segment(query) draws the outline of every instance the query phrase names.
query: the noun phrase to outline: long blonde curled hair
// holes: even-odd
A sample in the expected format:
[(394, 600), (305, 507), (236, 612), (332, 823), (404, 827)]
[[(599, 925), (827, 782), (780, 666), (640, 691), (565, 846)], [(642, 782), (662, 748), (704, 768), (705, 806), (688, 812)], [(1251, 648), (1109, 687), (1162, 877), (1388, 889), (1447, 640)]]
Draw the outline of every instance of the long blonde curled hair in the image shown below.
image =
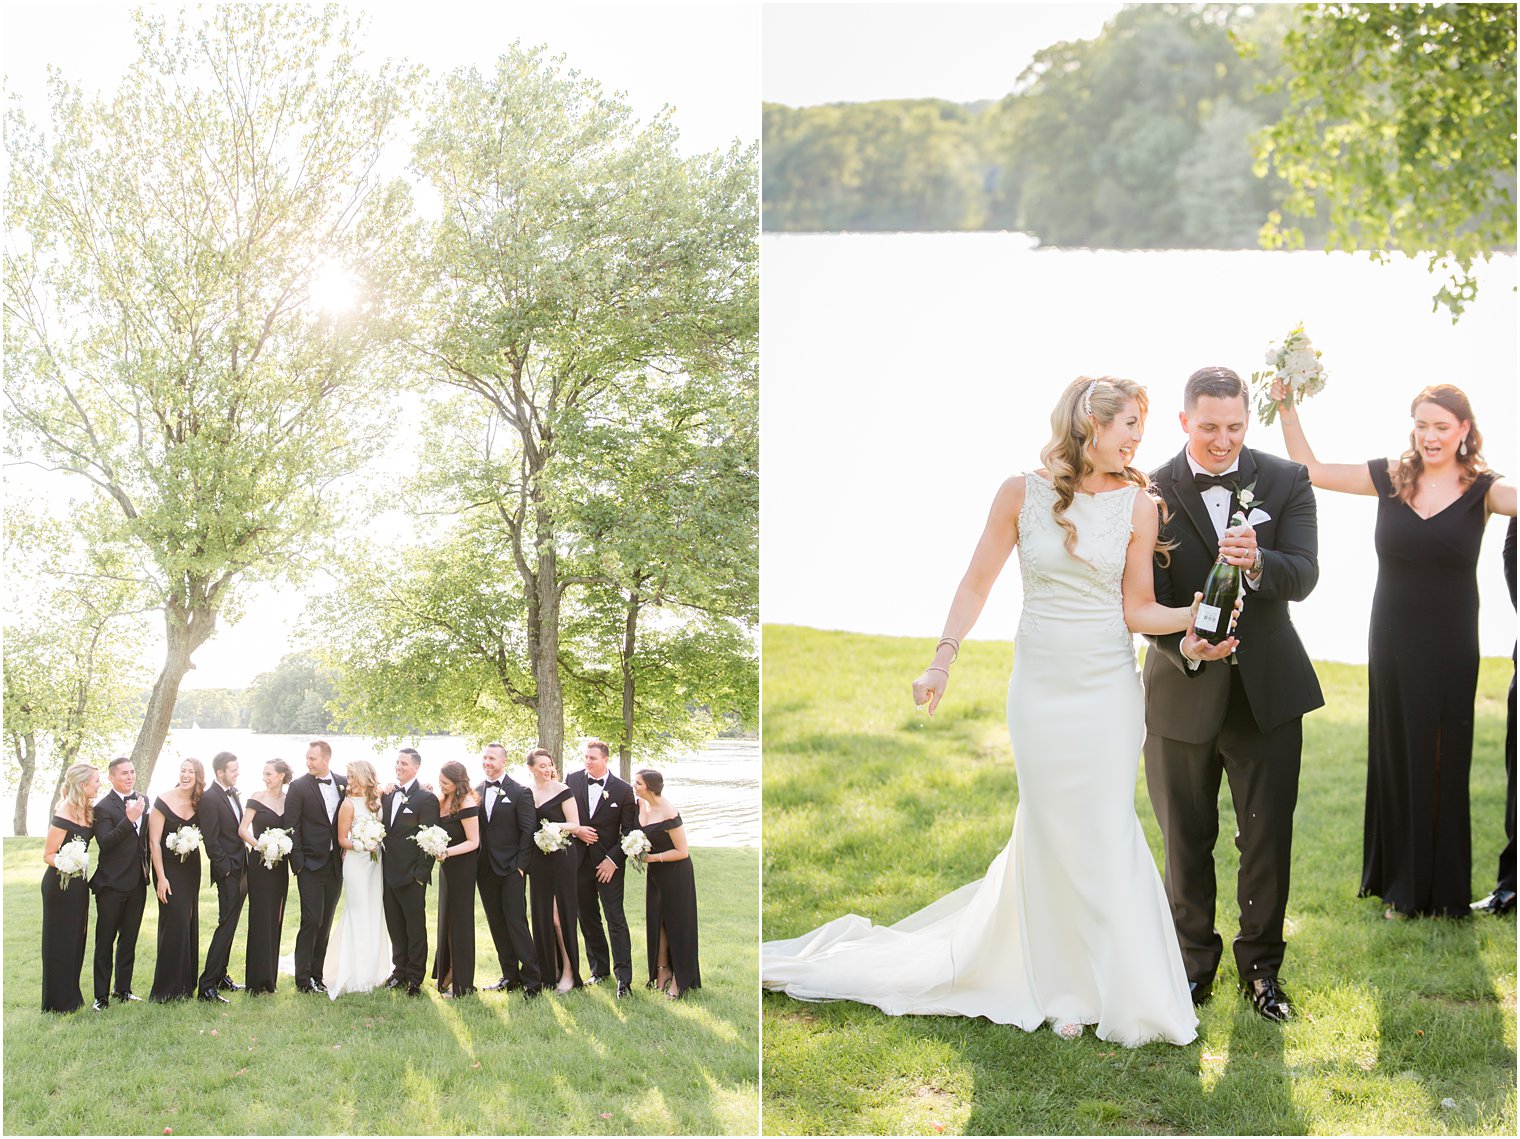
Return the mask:
[(91, 776), (99, 773), (99, 769), (88, 763), (73, 763), (65, 772), (59, 797), (53, 812), (58, 815), (63, 807), (71, 807), (87, 827), (93, 825), (93, 803), (86, 793), (84, 789)]
[(380, 808), (380, 801), (377, 776), (374, 767), (368, 761), (356, 760), (347, 764), (346, 775), (348, 785), (346, 793), (347, 797), (355, 797), (356, 790), (362, 796), (366, 805), (372, 814), (378, 815)]
[[(1075, 558), (1078, 533), (1066, 515), (1084, 479), (1096, 471), (1091, 458), (1090, 444), (1100, 428), (1111, 425), (1128, 401), (1134, 400), (1143, 421), (1148, 411), (1148, 396), (1145, 388), (1132, 380), (1114, 377), (1082, 377), (1073, 381), (1061, 394), (1051, 414), (1052, 436), (1041, 452), (1042, 464), (1049, 473), (1057, 500), (1052, 512), (1055, 521), (1065, 532), (1064, 549)], [(1127, 464), (1117, 476), (1150, 494), (1150, 481), (1145, 472)], [(1159, 532), (1155, 551), (1165, 559), (1173, 545), (1162, 541)], [(1162, 523), (1166, 521), (1165, 507), (1162, 503)]]

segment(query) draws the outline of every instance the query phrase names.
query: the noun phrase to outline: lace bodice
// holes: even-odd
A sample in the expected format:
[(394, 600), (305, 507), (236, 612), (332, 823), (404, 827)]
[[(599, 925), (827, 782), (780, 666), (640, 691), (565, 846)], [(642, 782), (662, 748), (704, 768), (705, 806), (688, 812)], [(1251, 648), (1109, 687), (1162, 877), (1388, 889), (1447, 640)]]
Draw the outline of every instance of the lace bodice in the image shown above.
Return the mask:
[(1065, 514), (1078, 533), (1075, 558), (1064, 548), (1067, 535), (1051, 513), (1056, 501), (1055, 489), (1046, 477), (1032, 472), (1026, 475), (1026, 492), (1019, 520), (1019, 555), (1024, 597), (1019, 635), (1058, 623), (1068, 625), (1078, 621), (1123, 629), (1122, 580), (1130, 535), (1134, 496), (1140, 489), (1132, 486), (1093, 495), (1078, 493)]

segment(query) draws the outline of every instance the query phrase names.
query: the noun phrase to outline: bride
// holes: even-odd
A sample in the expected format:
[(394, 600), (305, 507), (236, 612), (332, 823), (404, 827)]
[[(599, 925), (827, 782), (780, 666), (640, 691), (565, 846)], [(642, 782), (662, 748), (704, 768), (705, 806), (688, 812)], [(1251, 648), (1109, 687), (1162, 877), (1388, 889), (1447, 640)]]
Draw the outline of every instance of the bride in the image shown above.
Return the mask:
[(379, 817), (379, 785), (373, 765), (365, 761), (353, 761), (347, 765), (347, 796), (339, 807), (337, 818), (338, 842), (343, 851), (342, 892), (344, 909), (328, 947), (323, 973), (329, 997), (335, 999), (344, 992), (367, 992), (383, 984), (391, 971), (390, 948), (384, 920), (382, 864), (363, 851), (354, 849), (350, 834), (356, 820)]
[(982, 877), (889, 927), (847, 914), (800, 938), (764, 943), (761, 966), (764, 986), (804, 1000), (853, 1000), (889, 1013), (981, 1016), (1032, 1031), (1046, 1024), (1071, 1039), (1092, 1023), (1101, 1039), (1133, 1047), (1156, 1039), (1183, 1045), (1196, 1037), (1196, 1019), (1167, 901), (1133, 805), (1143, 735), (1143, 695), (1131, 634), (1188, 632), (1189, 651), (1212, 658), (1229, 654), (1233, 637), (1217, 648), (1192, 637), (1189, 607), (1164, 607), (1154, 599), (1153, 557), (1166, 555), (1146, 476), (1131, 465), (1149, 407), (1144, 389), (1130, 380), (1082, 377), (1067, 387), (1052, 413), (1052, 438), (1041, 453), (1044, 469), (1008, 479), (995, 496), (988, 522), (953, 601), (934, 660), (913, 685), (914, 702), (933, 712), (948, 689), (949, 668), (1013, 548), (1019, 546), (1024, 597), (1006, 706), (1020, 796), (1010, 841)]

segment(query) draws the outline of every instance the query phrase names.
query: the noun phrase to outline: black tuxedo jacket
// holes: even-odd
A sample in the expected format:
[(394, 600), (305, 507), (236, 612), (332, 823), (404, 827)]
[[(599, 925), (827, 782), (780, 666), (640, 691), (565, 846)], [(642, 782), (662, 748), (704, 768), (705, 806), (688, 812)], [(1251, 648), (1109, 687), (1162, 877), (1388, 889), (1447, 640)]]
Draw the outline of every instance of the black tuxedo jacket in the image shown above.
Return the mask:
[[(1240, 640), (1234, 667), (1227, 661), (1205, 662), (1192, 671), (1179, 651), (1182, 634), (1146, 637), (1151, 645), (1144, 667), (1147, 731), (1193, 744), (1216, 737), (1228, 706), (1231, 668), (1237, 667), (1258, 728), (1264, 733), (1325, 704), (1319, 683), (1290, 618), (1288, 603), (1306, 598), (1318, 580), (1316, 503), (1305, 466), (1247, 447), (1240, 452), (1239, 475), (1242, 488), (1254, 483), (1255, 505), (1271, 517), (1254, 528), (1264, 561), (1258, 588), (1247, 587), (1244, 609), (1235, 633)], [(1185, 450), (1149, 476), (1171, 512), (1161, 534), (1176, 544), (1165, 567), (1158, 556), (1154, 570), (1156, 598), (1165, 606), (1187, 605), (1202, 587), (1217, 556), (1219, 540), (1197, 489)]]
[(197, 806), (196, 823), (202, 834), (204, 846), (210, 862), (213, 881), (243, 872), (247, 864), (247, 849), (237, 832), (241, 819), (241, 811), (235, 807), (232, 798), (220, 784), (214, 781), (204, 791)]
[(486, 812), (487, 790), (483, 781), (474, 790), (481, 803), (479, 861), (486, 864), (494, 875), (504, 877), (515, 870), (525, 870), (536, 827), (534, 800), (532, 790), (503, 775), (503, 792), (497, 796), (493, 811), (488, 819)]
[[(298, 874), (308, 869), (320, 870), (338, 857), (336, 816), (337, 810), (329, 820), (326, 804), (316, 778), (308, 773), (293, 780), (288, 791), (285, 814), (291, 833), (293, 849), (288, 857), (293, 870)], [(339, 799), (339, 808), (346, 791), (347, 779), (343, 776), (332, 774)]]
[(400, 788), (381, 797), (381, 820), (387, 831), (382, 853), (382, 869), (385, 886), (394, 889), (403, 887), (413, 882), (423, 885), (429, 884), (436, 860), (411, 839), (421, 828), (437, 825), (441, 808), (438, 799), (414, 779), (393, 823), (392, 809), (398, 796), (404, 794)]
[(602, 795), (594, 816), (589, 809), (588, 774), (583, 768), (569, 773), (565, 781), (573, 793), (582, 824), (593, 827), (599, 834), (595, 844), (585, 844), (581, 865), (595, 868), (604, 857), (611, 858), (619, 868), (626, 862), (626, 855), (621, 846), (621, 837), (638, 826), (638, 811), (635, 793), (630, 785), (608, 771)]
[[(107, 889), (124, 891), (146, 886), (151, 860), (148, 810), (140, 817), (141, 829), (140, 835), (126, 814), (124, 804), (113, 789), (94, 806), (93, 830), (98, 849), (96, 869), (90, 880), (90, 887), (96, 891)], [(145, 796), (134, 793), (136, 797), (151, 807)]]

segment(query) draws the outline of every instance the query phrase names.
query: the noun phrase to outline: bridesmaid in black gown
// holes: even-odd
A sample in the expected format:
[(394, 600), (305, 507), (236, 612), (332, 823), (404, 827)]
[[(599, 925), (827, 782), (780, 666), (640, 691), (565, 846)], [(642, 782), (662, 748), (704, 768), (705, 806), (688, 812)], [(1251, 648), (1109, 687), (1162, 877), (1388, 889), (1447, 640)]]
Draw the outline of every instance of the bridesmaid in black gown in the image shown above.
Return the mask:
[(182, 858), (167, 846), (167, 838), (182, 828), (194, 825), (196, 808), (205, 786), (204, 769), (199, 760), (187, 759), (180, 766), (178, 786), (156, 799), (150, 821), (151, 851), (159, 904), (156, 965), (150, 1000), (162, 1002), (195, 997), (199, 972), (198, 899), (201, 881), (201, 849), (196, 849)]
[(675, 806), (663, 797), (663, 775), (647, 768), (636, 774), (633, 786), (640, 800), (640, 826), (651, 842), (651, 851), (644, 859), (647, 870), (646, 899), (646, 941), (649, 979), (646, 987), (660, 989), (674, 1000), (701, 986), (698, 946), (698, 917), (694, 873), (681, 816)]
[(288, 856), (267, 868), (262, 856), (253, 850), (255, 842), (265, 831), (272, 829), (290, 830), (285, 815), (286, 789), (293, 776), (293, 768), (281, 758), (265, 763), (263, 770), (264, 790), (250, 796), (238, 833), (250, 849), (248, 864), (248, 906), (245, 987), (249, 996), (276, 992), (278, 961), (289, 882)]
[(1379, 565), (1369, 632), (1368, 766), (1361, 896), (1378, 895), (1387, 903), (1386, 918), (1418, 915), (1465, 916), (1470, 912), (1471, 858), (1469, 783), (1479, 653), (1477, 559), (1489, 513), (1515, 514), (1515, 489), (1488, 471), (1481, 455), (1482, 440), (1465, 394), (1448, 384), (1424, 388), (1410, 407), (1415, 421), (1409, 448), (1398, 460), (1375, 459), (1360, 467), (1316, 463), (1292, 408), (1282, 418), (1290, 456), (1306, 464), (1315, 487), (1378, 496), (1375, 546)]
[[(573, 845), (547, 855), (535, 844), (530, 851), (528, 874), (531, 893), (530, 912), (534, 944), (540, 971), (546, 985), (557, 977), (556, 990), (564, 993), (583, 984), (579, 969), (578, 916), (576, 871), (579, 852)], [(544, 749), (535, 749), (526, 759), (534, 778), (535, 819), (539, 827), (545, 821), (562, 822), (573, 828), (579, 825), (578, 811), (570, 788), (558, 780), (554, 758)]]
[(100, 772), (90, 764), (72, 764), (63, 779), (63, 790), (48, 829), (43, 855), (47, 866), (42, 879), (42, 1011), (65, 1013), (75, 1011), (84, 1004), (80, 980), (85, 955), (91, 892), (83, 873), (64, 880), (54, 864), (57, 853), (64, 844), (80, 838), (88, 846), (93, 836), (93, 803), (99, 792)]
[(449, 835), (450, 846), (446, 850), (439, 882), (436, 950), (431, 974), (445, 999), (475, 993), (475, 922), (474, 901), (477, 867), (475, 853), (479, 848), (479, 802), (469, 784), (469, 775), (463, 764), (452, 760), (442, 766), (439, 779), (440, 825)]

